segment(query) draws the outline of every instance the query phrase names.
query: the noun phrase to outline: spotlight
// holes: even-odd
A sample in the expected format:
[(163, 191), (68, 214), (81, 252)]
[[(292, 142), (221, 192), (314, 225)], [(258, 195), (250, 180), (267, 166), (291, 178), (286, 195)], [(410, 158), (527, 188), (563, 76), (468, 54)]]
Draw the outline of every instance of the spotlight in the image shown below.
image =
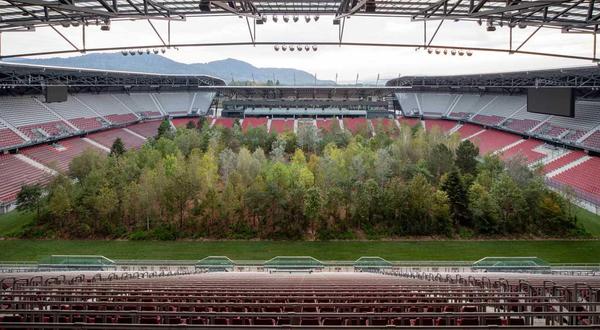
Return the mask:
[(105, 19), (104, 21), (100, 23), (101, 25), (101, 30), (104, 31), (110, 31), (110, 21), (109, 19)]
[(304, 48), (304, 50), (308, 52), (309, 50), (310, 52), (310, 46), (309, 45), (305, 45)]
[(127, 56), (128, 55), (128, 51), (126, 50), (125, 50), (121, 51), (121, 52), (123, 56)]
[(165, 47), (164, 49), (163, 47), (161, 50), (161, 54), (162, 52), (164, 54), (166, 51)]
[(260, 17), (262, 18), (262, 23), (264, 23), (262, 24), (267, 23), (268, 18), (267, 18), (266, 14), (265, 16)]
[(311, 19), (311, 17), (307, 15), (306, 14), (305, 19), (306, 23), (309, 23)]
[(318, 49), (317, 45), (313, 45), (312, 48), (313, 51), (317, 51)]
[(289, 17), (285, 15), (283, 17), (283, 21), (286, 23), (290, 22), (289, 21)]
[(279, 45), (274, 45), (274, 49), (275, 51), (279, 51), (280, 48)]
[(273, 22), (276, 23), (278, 22), (278, 17), (275, 15), (273, 15), (272, 18)]
[(446, 49), (444, 49), (443, 52), (444, 55), (447, 55), (448, 54), (448, 50)]
[(143, 55), (143, 53), (144, 53), (142, 49), (138, 49), (137, 52), (138, 55)]
[(521, 29), (525, 29), (527, 26), (527, 24), (523, 22), (519, 22), (518, 25), (519, 28)]
[(299, 18), (297, 15), (294, 15), (293, 17), (293, 21), (296, 22), (298, 22)]
[(473, 54), (473, 52), (469, 50), (466, 51), (467, 56), (472, 56)]
[(485, 29), (489, 32), (493, 32), (496, 31), (496, 27), (492, 25), (490, 26), (489, 26)]
[(74, 21), (70, 24), (74, 27), (78, 27), (80, 23), (78, 22), (80, 21), (76, 21), (76, 20)]
[(302, 51), (303, 49), (303, 47), (301, 45), (297, 45), (297, 49), (298, 51)]
[(282, 51), (286, 51), (287, 50), (287, 46), (286, 45), (282, 45), (281, 47)]
[(428, 50), (427, 48), (427, 52), (430, 54), (434, 53), (433, 52), (433, 49), (429, 48)]
[(156, 54), (160, 53), (159, 52), (159, 50), (157, 49), (153, 49), (153, 53)]
[(68, 28), (70, 26), (69, 22), (65, 21), (61, 22), (61, 24), (64, 28)]
[(459, 50), (458, 52), (459, 56), (464, 56), (464, 54), (465, 54), (463, 50)]
[(289, 48), (289, 49), (291, 52), (295, 51), (295, 46), (293, 45), (292, 44)]
[(320, 16), (316, 15), (313, 17), (313, 20), (316, 22), (319, 20)]
[(454, 49), (451, 50), (451, 55), (454, 56), (457, 54), (457, 51)]
[(441, 52), (441, 50), (440, 49), (436, 49), (435, 52), (435, 54), (439, 55)]
[(146, 49), (146, 54), (148, 54), (148, 56), (151, 52), (151, 50), (150, 49)]

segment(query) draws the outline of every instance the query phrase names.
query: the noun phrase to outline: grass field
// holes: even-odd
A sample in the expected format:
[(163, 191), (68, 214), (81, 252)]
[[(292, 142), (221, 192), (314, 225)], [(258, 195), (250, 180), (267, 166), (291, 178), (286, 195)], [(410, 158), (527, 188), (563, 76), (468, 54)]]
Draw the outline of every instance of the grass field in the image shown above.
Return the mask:
[[(224, 255), (236, 260), (265, 260), (278, 255), (307, 255), (323, 260), (354, 260), (362, 256), (378, 256), (391, 260), (426, 260), (471, 261), (487, 256), (536, 256), (555, 263), (600, 263), (600, 240), (551, 240), (529, 241), (491, 240), (474, 241), (438, 240), (404, 241), (350, 241), (316, 242), (248, 241), (177, 241), (173, 242), (141, 241), (93, 241), (29, 240), (7, 239), (0, 241), (0, 261), (37, 261), (42, 257), (54, 254), (96, 254), (115, 259), (154, 259), (197, 260), (210, 255)], [(0, 237), (6, 237), (18, 231), (32, 220), (32, 215), (24, 213), (12, 212), (0, 217)], [(596, 237), (600, 237), (600, 217), (579, 208), (578, 216), (583, 226)]]
[(142, 241), (56, 241), (5, 240), (0, 242), (0, 261), (38, 261), (41, 257), (53, 254), (97, 254), (116, 259), (160, 259), (197, 260), (210, 255), (224, 255), (237, 260), (265, 260), (278, 255), (309, 255), (321, 260), (354, 260), (361, 256), (378, 256), (391, 260), (448, 260), (453, 261), (464, 260), (471, 261), (487, 256), (537, 256), (550, 262), (561, 263), (600, 263), (600, 240), (572, 241), (394, 241), (354, 241), (320, 242), (252, 241), (186, 241), (164, 242)]

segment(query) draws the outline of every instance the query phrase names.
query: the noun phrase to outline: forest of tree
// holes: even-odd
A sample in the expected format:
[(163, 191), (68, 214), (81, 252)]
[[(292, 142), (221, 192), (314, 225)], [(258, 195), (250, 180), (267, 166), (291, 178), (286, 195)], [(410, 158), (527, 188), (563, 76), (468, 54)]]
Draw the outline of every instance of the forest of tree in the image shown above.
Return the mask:
[(55, 178), (47, 187), (25, 187), (19, 196), (20, 208), (35, 211), (38, 220), (23, 234), (27, 237), (156, 239), (167, 240), (182, 238), (239, 239), (371, 239), (425, 236), (459, 238), (482, 237), (562, 237), (586, 235), (579, 226), (568, 198), (547, 189), (541, 175), (527, 167), (518, 157), (506, 162), (495, 156), (478, 157), (478, 148), (470, 142), (435, 130), (425, 132), (422, 128), (404, 126), (399, 129), (378, 124), (373, 135), (365, 128), (353, 135), (343, 130), (321, 131), (312, 125), (299, 125), (297, 133), (270, 134), (263, 128), (250, 128), (244, 133), (236, 122), (233, 129), (210, 127), (201, 119), (198, 123), (172, 131), (167, 121), (162, 124), (156, 138), (150, 140), (139, 150), (123, 151), (121, 141), (116, 141), (109, 156), (89, 150), (72, 161), (68, 172)]

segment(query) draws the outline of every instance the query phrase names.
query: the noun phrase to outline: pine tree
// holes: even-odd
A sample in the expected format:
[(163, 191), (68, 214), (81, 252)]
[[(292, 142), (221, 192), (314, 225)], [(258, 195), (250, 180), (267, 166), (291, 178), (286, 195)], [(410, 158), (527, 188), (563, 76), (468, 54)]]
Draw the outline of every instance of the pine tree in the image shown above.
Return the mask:
[(166, 119), (162, 121), (158, 129), (158, 132), (156, 136), (156, 140), (160, 139), (162, 137), (167, 137), (170, 135), (171, 131), (171, 126), (168, 120)]
[(460, 170), (464, 174), (475, 174), (477, 167), (477, 162), (476, 158), (479, 153), (479, 149), (472, 142), (468, 140), (463, 140), (459, 145), (456, 151), (456, 165)]
[(123, 142), (120, 138), (117, 138), (113, 143), (111, 148), (110, 155), (111, 156), (119, 157), (125, 153), (125, 148)]
[(17, 209), (20, 211), (35, 211), (38, 218), (40, 214), (40, 208), (43, 190), (40, 185), (35, 184), (33, 185), (23, 185), (20, 191), (17, 196)]
[(447, 175), (441, 186), (442, 190), (445, 191), (448, 196), (451, 208), (451, 215), (456, 224), (464, 226), (471, 226), (471, 216), (468, 205), (468, 192), (459, 173), (455, 168), (447, 174)]

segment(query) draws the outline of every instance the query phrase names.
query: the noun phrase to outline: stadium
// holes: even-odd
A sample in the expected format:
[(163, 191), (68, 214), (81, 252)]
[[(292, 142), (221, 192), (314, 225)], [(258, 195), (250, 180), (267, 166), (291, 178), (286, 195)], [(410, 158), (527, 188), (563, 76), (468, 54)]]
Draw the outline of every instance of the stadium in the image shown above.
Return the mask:
[[(596, 40), (600, 21), (600, 4), (592, 0), (513, 1), (471, 0), (306, 0), (302, 1), (136, 0), (0, 0), (0, 329), (331, 328), (504, 329), (600, 329), (600, 71)], [(177, 67), (173, 59), (203, 54), (282, 62), (281, 55), (305, 57), (293, 63), (323, 70), (312, 75), (292, 68), (250, 68), (232, 60)], [(317, 79), (343, 67), (347, 76), (357, 67), (390, 67), (385, 77), (342, 81)], [(215, 39), (193, 39), (198, 30)], [(234, 20), (249, 41), (240, 41)], [(416, 37), (399, 41), (398, 33)], [(412, 74), (392, 73), (399, 67)], [(149, 30), (140, 34), (138, 22)]]

